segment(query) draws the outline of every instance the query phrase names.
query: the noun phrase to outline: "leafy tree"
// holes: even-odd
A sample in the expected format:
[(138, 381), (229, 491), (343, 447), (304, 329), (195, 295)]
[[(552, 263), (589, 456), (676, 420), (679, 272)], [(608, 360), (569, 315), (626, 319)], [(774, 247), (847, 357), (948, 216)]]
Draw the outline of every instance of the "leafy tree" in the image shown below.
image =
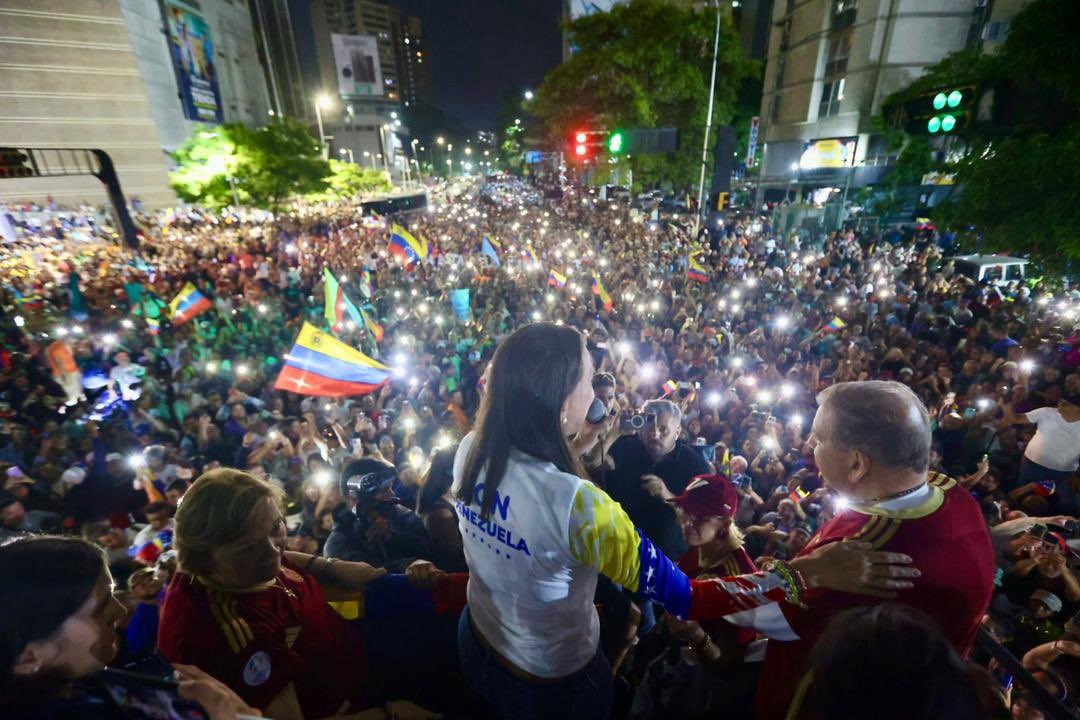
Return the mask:
[(316, 193), (325, 189), (330, 166), (322, 157), (317, 141), (303, 124), (290, 118), (284, 119), (256, 130), (239, 124), (226, 124), (213, 128), (200, 128), (174, 154), (178, 168), (171, 176), (172, 187), (182, 199), (215, 208), (223, 207), (237, 201), (244, 205), (277, 210), (291, 196)]
[[(975, 125), (956, 138), (933, 140), (909, 138), (898, 164), (915, 171), (896, 174), (891, 183), (894, 190), (906, 183), (916, 183), (915, 174), (919, 168), (944, 169), (955, 174), (955, 190), (934, 212), (939, 224), (972, 228), (988, 249), (1013, 250), (1047, 260), (1064, 256), (1080, 259), (1080, 204), (1076, 201), (1080, 170), (1075, 160), (1080, 149), (1080, 46), (1072, 35), (1080, 23), (1080, 4), (1072, 0), (1034, 0), (1013, 18), (1006, 42), (996, 54), (984, 54), (973, 48), (952, 54), (887, 101), (910, 99), (938, 86), (974, 83), (987, 87), (1000, 87), (1007, 83), (1035, 91), (1055, 109), (1007, 128)], [(930, 157), (933, 151), (945, 151), (948, 161), (936, 164)]]
[(319, 201), (351, 201), (364, 194), (390, 191), (393, 186), (385, 172), (371, 168), (365, 168), (358, 164), (331, 159), (329, 163), (330, 173), (326, 178), (327, 187), (324, 191), (308, 195), (309, 199)]
[[(552, 141), (561, 145), (577, 127), (607, 128), (630, 127), (677, 127), (680, 131), (680, 151), (666, 155), (630, 154), (635, 182), (648, 183), (659, 181), (689, 187), (697, 182), (708, 102), (715, 23), (714, 11), (696, 12), (692, 4), (670, 0), (631, 0), (605, 13), (597, 13), (574, 20), (567, 27), (570, 42), (576, 49), (575, 56), (549, 73), (536, 93), (535, 112), (545, 121)], [(742, 55), (739, 37), (728, 14), (723, 15), (713, 120), (714, 126), (731, 122), (743, 80), (757, 75), (759, 66)]]

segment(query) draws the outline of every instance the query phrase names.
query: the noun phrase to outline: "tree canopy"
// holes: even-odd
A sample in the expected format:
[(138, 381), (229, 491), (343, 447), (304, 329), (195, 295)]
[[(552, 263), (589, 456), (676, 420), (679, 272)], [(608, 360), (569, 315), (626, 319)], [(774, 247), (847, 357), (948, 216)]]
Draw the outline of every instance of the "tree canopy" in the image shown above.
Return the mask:
[(292, 196), (315, 194), (325, 190), (331, 170), (329, 163), (322, 158), (318, 142), (304, 125), (290, 118), (284, 118), (259, 129), (233, 123), (199, 129), (173, 154), (178, 168), (171, 174), (171, 185), (182, 199), (218, 209), (233, 203), (235, 198), (240, 204), (274, 210)]
[(1080, 4), (1073, 0), (1033, 0), (1011, 20), (1008, 37), (998, 52), (986, 55), (975, 48), (954, 53), (929, 69), (927, 73), (886, 101), (903, 100), (945, 85), (973, 83), (986, 88), (1009, 84), (1048, 99), (1054, 110), (1002, 125), (974, 125), (954, 140), (935, 141), (955, 143), (942, 161), (933, 160), (933, 143), (925, 138), (909, 138), (890, 183), (894, 186), (917, 182), (922, 172), (938, 170), (954, 173), (955, 189), (933, 214), (938, 223), (972, 230), (986, 250), (1011, 250), (1047, 260), (1064, 256), (1080, 259), (1080, 204), (1076, 201), (1080, 178), (1080, 165), (1076, 161), (1080, 147), (1080, 46), (1072, 35), (1080, 23)]
[[(688, 187), (697, 181), (707, 111), (716, 16), (711, 8), (705, 12), (696, 11), (691, 4), (669, 0), (631, 0), (604, 12), (577, 18), (567, 26), (570, 44), (576, 49), (572, 58), (549, 73), (537, 91), (534, 110), (545, 121), (551, 141), (561, 145), (579, 127), (594, 129), (677, 127), (680, 132), (680, 149), (677, 153), (630, 156), (636, 182), (662, 181)], [(743, 80), (758, 74), (758, 64), (745, 58), (729, 13), (724, 9), (718, 62), (713, 126), (731, 123)]]

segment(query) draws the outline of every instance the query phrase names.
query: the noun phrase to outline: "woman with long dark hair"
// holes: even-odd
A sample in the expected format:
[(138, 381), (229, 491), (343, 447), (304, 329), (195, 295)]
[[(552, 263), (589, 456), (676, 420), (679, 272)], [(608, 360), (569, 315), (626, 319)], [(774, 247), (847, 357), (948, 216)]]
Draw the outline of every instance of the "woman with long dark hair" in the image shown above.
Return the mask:
[[(127, 611), (112, 593), (113, 584), (102, 549), (78, 538), (42, 537), (17, 541), (0, 547), (0, 694), (0, 704), (5, 716), (29, 720), (94, 720), (121, 716), (108, 699), (108, 693), (94, 675), (115, 658), (118, 648), (117, 626)], [(214, 720), (234, 720), (238, 713), (255, 715), (235, 694), (194, 667), (175, 666), (180, 676), (179, 694), (202, 705)]]
[(888, 579), (910, 575), (905, 567), (867, 573), (868, 565), (910, 562), (910, 558), (888, 553), (871, 553), (853, 543), (830, 546), (813, 555), (730, 580), (691, 581), (636, 528), (619, 505), (589, 481), (567, 440), (583, 430), (594, 396), (592, 386), (593, 365), (582, 334), (570, 327), (541, 322), (519, 329), (499, 346), (492, 361), (474, 432), (463, 438), (455, 459), (453, 493), (469, 571), (468, 604), (459, 627), (459, 652), (466, 677), (502, 717), (523, 720), (531, 718), (606, 718), (610, 714), (613, 682), (609, 665), (599, 646), (599, 623), (593, 600), (598, 574), (647, 599), (658, 601), (677, 617), (709, 620), (758, 606), (754, 624), (768, 634), (767, 619), (779, 600), (799, 602), (807, 586), (876, 594), (911, 585), (906, 580)]

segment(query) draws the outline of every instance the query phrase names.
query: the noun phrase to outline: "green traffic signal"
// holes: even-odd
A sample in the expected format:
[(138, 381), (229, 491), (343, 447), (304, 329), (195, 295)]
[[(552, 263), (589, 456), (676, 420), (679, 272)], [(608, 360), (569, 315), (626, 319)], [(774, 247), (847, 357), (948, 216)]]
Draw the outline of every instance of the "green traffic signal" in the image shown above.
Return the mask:
[(930, 118), (927, 124), (927, 129), (929, 133), (936, 133), (940, 131), (942, 127), (942, 120), (937, 116), (933, 116), (935, 117)]
[(950, 114), (947, 114), (941, 117), (940, 125), (943, 132), (950, 132), (955, 127), (957, 120), (955, 116)]
[(945, 93), (939, 93), (934, 96), (932, 103), (935, 110), (940, 110), (945, 108), (948, 99)]
[(613, 154), (622, 152), (624, 141), (624, 135), (620, 132), (615, 132), (609, 137), (608, 144), (608, 151)]
[(963, 98), (963, 94), (958, 90), (953, 90), (948, 94), (947, 101), (948, 107), (953, 108), (957, 107), (961, 102)]

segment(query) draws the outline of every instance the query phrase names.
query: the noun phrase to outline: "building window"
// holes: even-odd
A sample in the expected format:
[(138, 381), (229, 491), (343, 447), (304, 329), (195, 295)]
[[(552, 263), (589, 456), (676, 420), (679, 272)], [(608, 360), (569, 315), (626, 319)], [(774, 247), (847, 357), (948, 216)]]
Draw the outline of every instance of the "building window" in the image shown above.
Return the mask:
[(773, 95), (770, 101), (769, 117), (771, 122), (776, 122), (778, 119), (780, 111), (781, 97), (778, 93)]
[(853, 31), (848, 31), (834, 35), (829, 41), (827, 58), (825, 68), (825, 76), (829, 77), (845, 74), (852, 45)]
[(854, 24), (857, 12), (857, 0), (833, 0), (832, 7), (832, 29), (837, 30), (849, 27)]
[(845, 77), (834, 80), (824, 82), (819, 109), (819, 117), (826, 117), (838, 114), (844, 93)]

